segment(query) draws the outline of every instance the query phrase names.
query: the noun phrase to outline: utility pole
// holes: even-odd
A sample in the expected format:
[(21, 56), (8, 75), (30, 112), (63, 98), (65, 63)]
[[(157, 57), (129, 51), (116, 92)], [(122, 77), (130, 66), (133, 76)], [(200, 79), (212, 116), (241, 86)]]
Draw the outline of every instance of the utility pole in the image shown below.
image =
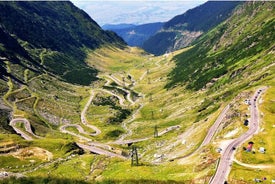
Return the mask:
[(133, 165), (138, 166), (138, 154), (136, 146), (132, 146), (131, 161), (131, 166), (135, 166)]
[(155, 126), (154, 135), (155, 138), (158, 137), (158, 133), (157, 126)]

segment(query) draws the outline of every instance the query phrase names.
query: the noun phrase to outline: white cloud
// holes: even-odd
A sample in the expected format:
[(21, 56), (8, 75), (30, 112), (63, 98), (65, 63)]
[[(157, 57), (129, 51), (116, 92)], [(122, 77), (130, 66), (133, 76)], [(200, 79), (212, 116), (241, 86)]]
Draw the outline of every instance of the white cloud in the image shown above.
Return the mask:
[(206, 0), (191, 1), (181, 0), (176, 1), (162, 0), (152, 0), (148, 1), (144, 0), (122, 0), (118, 1), (112, 0), (105, 0), (101, 1), (95, 0), (86, 1), (76, 0), (71, 1), (77, 6), (85, 11), (97, 22), (101, 25), (106, 24), (113, 24), (126, 23), (141, 24), (155, 22), (161, 22), (169, 20), (175, 16), (183, 13), (188, 10), (205, 2)]

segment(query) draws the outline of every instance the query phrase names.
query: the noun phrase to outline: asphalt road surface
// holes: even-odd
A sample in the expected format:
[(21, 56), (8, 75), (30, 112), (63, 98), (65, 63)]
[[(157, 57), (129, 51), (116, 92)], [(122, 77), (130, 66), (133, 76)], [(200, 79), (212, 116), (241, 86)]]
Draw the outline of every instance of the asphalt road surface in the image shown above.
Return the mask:
[(34, 134), (31, 128), (30, 122), (27, 119), (23, 118), (14, 118), (16, 119), (12, 119), (9, 124), (16, 132), (16, 133), (21, 135), (24, 139), (28, 140), (32, 140), (34, 139), (23, 131), (15, 127), (16, 123), (20, 123), (19, 122), (23, 123), (25, 128), (26, 132), (30, 133), (31, 135), (35, 137), (40, 138), (40, 137)]
[(87, 145), (79, 143), (76, 144), (83, 149), (88, 150), (91, 152), (102, 155), (104, 155), (112, 157), (118, 157), (123, 159), (127, 159), (127, 158), (119, 154), (114, 153), (103, 149), (101, 149), (92, 145)]
[(182, 156), (178, 156), (168, 160), (172, 161), (176, 159), (181, 159), (189, 157), (192, 155), (201, 148), (206, 145), (209, 144), (214, 135), (215, 134), (223, 119), (225, 118), (226, 114), (230, 108), (230, 105), (227, 105), (223, 110), (216, 120), (207, 133), (207, 134), (202, 143), (195, 151), (186, 155)]
[(224, 118), (225, 118), (226, 114), (230, 108), (230, 105), (227, 105), (223, 110), (219, 116), (209, 130), (207, 134), (200, 147), (202, 147), (210, 143), (211, 140), (221, 123)]
[(210, 184), (224, 184), (230, 172), (234, 156), (234, 150), (240, 145), (244, 142), (251, 138), (252, 136), (258, 132), (259, 128), (259, 111), (257, 105), (257, 99), (258, 101), (260, 95), (267, 89), (266, 87), (262, 87), (256, 91), (251, 99), (250, 111), (251, 117), (249, 126), (249, 130), (238, 138), (231, 142), (224, 151), (222, 155), (221, 156), (220, 161), (215, 174), (212, 178), (210, 182)]
[(87, 120), (85, 116), (86, 112), (88, 109), (88, 108), (90, 105), (93, 99), (94, 95), (93, 91), (92, 91), (89, 99), (81, 113), (81, 120), (82, 124), (83, 124), (88, 127), (94, 130), (95, 132), (96, 133), (92, 133), (89, 135), (95, 136), (99, 135), (101, 132), (102, 131), (95, 126), (88, 124)]

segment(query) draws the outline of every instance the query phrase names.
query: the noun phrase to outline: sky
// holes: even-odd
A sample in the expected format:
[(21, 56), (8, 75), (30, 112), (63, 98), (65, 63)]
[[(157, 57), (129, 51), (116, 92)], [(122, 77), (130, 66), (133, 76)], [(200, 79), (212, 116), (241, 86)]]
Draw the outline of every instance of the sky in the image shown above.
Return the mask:
[(71, 0), (75, 5), (89, 14), (91, 18), (97, 22), (101, 26), (105, 24), (118, 24), (122, 23), (135, 24), (141, 24), (157, 22), (164, 22), (169, 20), (175, 16), (182, 14), (188, 10), (206, 2), (206, 0), (177, 0), (179, 1), (171, 0), (122, 0), (118, 1), (114, 0)]

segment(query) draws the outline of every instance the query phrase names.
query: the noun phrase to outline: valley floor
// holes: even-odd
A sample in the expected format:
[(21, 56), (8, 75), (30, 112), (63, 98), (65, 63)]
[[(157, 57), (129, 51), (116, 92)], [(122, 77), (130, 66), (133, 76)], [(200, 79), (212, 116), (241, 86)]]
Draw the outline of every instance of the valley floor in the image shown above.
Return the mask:
[[(99, 80), (88, 86), (82, 86), (72, 85), (52, 79), (47, 74), (28, 79), (28, 85), (16, 86), (11, 79), (8, 83), (9, 89), (3, 98), (6, 104), (13, 112), (12, 119), (9, 123), (15, 133), (0, 133), (0, 178), (5, 178), (10, 176), (19, 177), (18, 182), (48, 182), (52, 180), (58, 183), (89, 183), (93, 182), (104, 183), (207, 183), (211, 181), (215, 183), (225, 180), (232, 182), (250, 183), (256, 176), (261, 179), (265, 177), (270, 181), (275, 178), (274, 155), (274, 122), (274, 80), (261, 84), (260, 82), (244, 88), (228, 85), (216, 91), (206, 89), (195, 92), (186, 89), (182, 86), (175, 86), (169, 90), (165, 86), (169, 80), (168, 75), (175, 65), (173, 58), (179, 51), (158, 57), (147, 54), (136, 48), (128, 48), (124, 50), (113, 48), (103, 48), (90, 52), (87, 62), (102, 72), (98, 76)], [(256, 154), (244, 152), (241, 147), (246, 145), (248, 141), (253, 141), (257, 150), (261, 145), (267, 149), (266, 153), (262, 154), (255, 150)], [(249, 119), (250, 126), (242, 125), (245, 119)], [(251, 98), (251, 105), (244, 104), (246, 100)], [(14, 178), (0, 181), (4, 183), (9, 180), (16, 182)], [(255, 91), (260, 91), (259, 95), (252, 97)], [(235, 142), (248, 133), (248, 135), (236, 143)], [(216, 174), (223, 178), (212, 178)], [(235, 162), (231, 163), (235, 154)], [(256, 130), (250, 133), (251, 128)], [(252, 126), (256, 121), (258, 125)], [(227, 149), (230, 154), (226, 155)], [(256, 131), (257, 135), (252, 137)]]

